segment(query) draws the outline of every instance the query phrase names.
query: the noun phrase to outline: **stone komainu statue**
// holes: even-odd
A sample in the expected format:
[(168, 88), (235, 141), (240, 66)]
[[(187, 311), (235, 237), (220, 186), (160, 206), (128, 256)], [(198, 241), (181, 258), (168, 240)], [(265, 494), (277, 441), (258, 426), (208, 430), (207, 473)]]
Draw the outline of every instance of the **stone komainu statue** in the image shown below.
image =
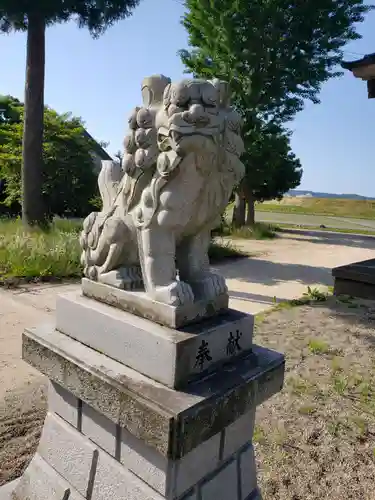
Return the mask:
[(143, 106), (135, 109), (129, 118), (129, 132), (124, 141), (125, 153), (122, 164), (104, 160), (98, 180), (103, 206), (102, 211), (92, 213), (85, 219), (80, 241), (83, 250), (81, 258), (86, 278), (127, 290), (143, 288), (154, 300), (174, 306), (185, 305), (199, 299), (210, 299), (227, 292), (224, 278), (210, 272), (208, 256), (210, 233), (226, 206), (233, 189), (244, 175), (244, 167), (240, 160), (244, 146), (240, 135), (241, 117), (229, 104), (229, 89), (227, 83), (217, 80), (189, 79), (174, 83), (162, 75), (145, 78), (142, 86)]

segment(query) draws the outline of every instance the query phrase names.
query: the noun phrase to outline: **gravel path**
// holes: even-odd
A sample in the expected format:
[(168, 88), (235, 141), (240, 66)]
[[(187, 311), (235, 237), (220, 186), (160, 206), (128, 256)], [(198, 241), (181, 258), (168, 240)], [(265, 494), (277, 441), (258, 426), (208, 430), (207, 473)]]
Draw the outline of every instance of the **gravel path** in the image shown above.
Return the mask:
[(21, 341), (22, 333), (25, 328), (36, 326), (44, 322), (53, 322), (55, 308), (56, 294), (80, 288), (76, 283), (66, 285), (44, 285), (23, 287), (13, 290), (0, 289), (0, 402), (4, 400), (7, 395), (8, 391), (13, 391), (26, 385), (33, 385), (38, 383), (43, 379), (39, 373), (21, 359)]

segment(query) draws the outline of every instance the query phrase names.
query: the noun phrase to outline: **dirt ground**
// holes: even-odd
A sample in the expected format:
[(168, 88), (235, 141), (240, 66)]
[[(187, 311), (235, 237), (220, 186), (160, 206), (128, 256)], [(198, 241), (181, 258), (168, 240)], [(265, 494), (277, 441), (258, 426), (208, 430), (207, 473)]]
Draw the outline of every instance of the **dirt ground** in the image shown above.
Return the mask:
[(241, 311), (257, 314), (268, 307), (272, 307), (274, 303), (300, 297), (306, 292), (308, 286), (317, 286), (321, 288), (333, 285), (332, 268), (350, 263), (373, 258), (375, 254), (375, 238), (335, 233), (326, 233), (306, 231), (292, 231), (281, 235), (273, 240), (233, 240), (234, 245), (252, 255), (251, 259), (243, 259), (222, 265), (217, 267), (217, 271), (225, 277), (230, 293), (230, 306)]
[[(265, 314), (256, 327), (256, 343), (285, 352), (287, 361), (287, 370), (284, 390), (259, 408), (254, 438), (259, 472), (259, 482), (265, 500), (375, 500), (375, 401), (374, 397), (375, 377), (375, 302), (331, 298), (320, 304), (283, 309)], [(9, 394), (0, 412), (0, 484), (17, 477), (22, 471), (35, 451), (44, 417), (46, 405), (43, 380)]]
[(325, 303), (275, 312), (266, 317), (257, 328), (256, 342), (286, 353), (287, 369), (284, 390), (259, 408), (254, 438), (259, 471), (259, 481), (265, 500), (375, 500), (375, 401), (374, 397), (375, 379), (375, 302), (331, 298)]
[(0, 407), (0, 486), (20, 476), (27, 465), (35, 453), (39, 440), (41, 431), (46, 413), (46, 383), (40, 380), (39, 383), (30, 384), (8, 394)]

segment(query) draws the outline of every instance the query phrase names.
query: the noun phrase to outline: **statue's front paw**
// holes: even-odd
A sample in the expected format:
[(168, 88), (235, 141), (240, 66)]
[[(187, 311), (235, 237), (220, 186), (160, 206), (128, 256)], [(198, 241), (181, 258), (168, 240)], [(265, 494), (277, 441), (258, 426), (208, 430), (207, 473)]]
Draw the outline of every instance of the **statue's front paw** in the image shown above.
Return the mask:
[(211, 299), (224, 294), (228, 293), (228, 289), (224, 277), (218, 274), (212, 273), (204, 273), (201, 278), (191, 283), (192, 289), (199, 299)]
[(97, 267), (95, 266), (86, 265), (84, 268), (84, 276), (89, 279), (95, 281), (97, 281), (98, 277)]
[(194, 302), (194, 295), (192, 289), (189, 284), (181, 281), (176, 281), (167, 286), (160, 287), (156, 287), (152, 295), (154, 299), (158, 301), (169, 305), (176, 306), (191, 304)]

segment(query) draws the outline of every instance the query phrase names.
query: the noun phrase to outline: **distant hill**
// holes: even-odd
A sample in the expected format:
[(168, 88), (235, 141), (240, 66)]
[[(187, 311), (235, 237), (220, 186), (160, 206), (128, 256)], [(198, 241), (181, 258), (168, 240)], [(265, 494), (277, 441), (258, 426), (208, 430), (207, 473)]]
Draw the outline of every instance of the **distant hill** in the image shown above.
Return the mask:
[(287, 196), (302, 196), (318, 198), (339, 198), (343, 199), (362, 200), (375, 200), (375, 197), (368, 197), (355, 194), (339, 194), (319, 192), (299, 190), (290, 190), (287, 194)]

